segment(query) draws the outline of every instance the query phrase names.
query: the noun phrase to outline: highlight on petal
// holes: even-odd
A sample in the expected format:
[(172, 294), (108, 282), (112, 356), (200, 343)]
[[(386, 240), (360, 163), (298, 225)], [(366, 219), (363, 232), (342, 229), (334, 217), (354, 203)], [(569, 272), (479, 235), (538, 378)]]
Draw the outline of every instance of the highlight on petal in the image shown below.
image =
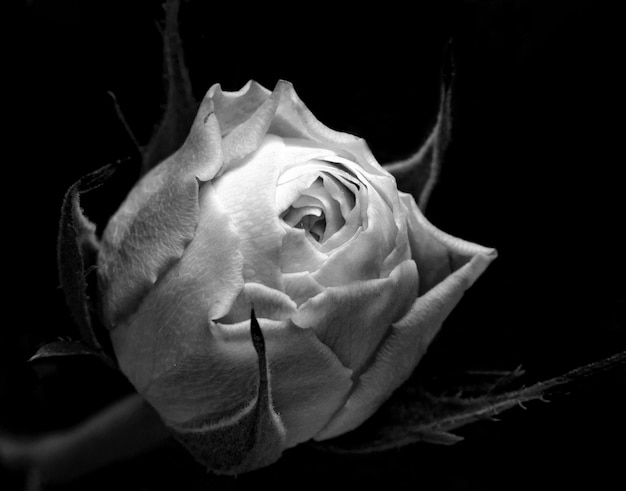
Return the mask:
[(373, 414), (390, 395), (397, 388), (408, 378), (424, 354), (445, 319), (460, 300), (463, 294), (496, 256), (495, 251), (491, 250), (488, 254), (478, 253), (467, 263), (425, 294), (417, 299), (403, 318), (394, 323), (388, 336), (378, 351), (372, 365), (361, 375), (345, 405), (314, 439), (323, 440), (340, 435), (357, 427)]
[(218, 197), (237, 230), (240, 240), (240, 247), (244, 260), (243, 276), (246, 282), (256, 282), (281, 291), (283, 290), (279, 264), (279, 255), (284, 233), (276, 213), (275, 194), (280, 168), (280, 154), (284, 145), (278, 138), (265, 140), (258, 150), (249, 155), (239, 164), (213, 181)]

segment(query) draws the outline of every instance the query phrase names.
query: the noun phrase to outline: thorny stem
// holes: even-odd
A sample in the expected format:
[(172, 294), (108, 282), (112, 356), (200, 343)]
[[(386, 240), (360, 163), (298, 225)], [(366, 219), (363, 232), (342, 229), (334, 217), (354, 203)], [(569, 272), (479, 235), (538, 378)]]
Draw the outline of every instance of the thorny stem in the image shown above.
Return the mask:
[[(71, 481), (112, 463), (134, 457), (154, 447), (169, 437), (169, 433), (155, 411), (139, 396), (134, 394), (112, 405), (83, 423), (67, 431), (51, 434), (34, 440), (26, 441), (0, 435), (0, 462), (11, 468), (35, 471), (30, 479), (54, 483)], [(417, 433), (405, 435), (409, 441), (427, 440), (418, 435), (445, 433), (475, 421), (491, 418), (507, 410), (533, 400), (543, 400), (551, 394), (564, 391), (573, 383), (579, 383), (608, 371), (626, 367), (626, 351), (572, 370), (564, 374), (530, 386), (495, 396), (487, 396), (483, 404), (471, 406), (452, 415), (419, 426)], [(387, 445), (378, 445), (377, 450), (403, 446), (403, 442), (395, 440)]]
[(546, 397), (553, 393), (566, 390), (570, 384), (583, 382), (587, 379), (618, 368), (622, 365), (626, 368), (626, 352), (621, 352), (599, 361), (576, 368), (562, 375), (517, 390), (504, 393), (498, 396), (489, 397), (489, 402), (478, 408), (473, 406), (467, 412), (462, 412), (424, 426), (421, 430), (428, 431), (450, 431), (475, 421), (492, 418), (505, 411), (517, 406), (524, 407), (523, 403), (538, 400), (546, 401)]

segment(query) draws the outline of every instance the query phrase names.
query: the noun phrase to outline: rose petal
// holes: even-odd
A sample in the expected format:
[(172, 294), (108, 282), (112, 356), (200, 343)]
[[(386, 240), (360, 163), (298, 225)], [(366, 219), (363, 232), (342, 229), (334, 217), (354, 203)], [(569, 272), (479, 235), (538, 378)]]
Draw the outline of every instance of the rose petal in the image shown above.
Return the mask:
[(383, 199), (389, 208), (395, 210), (399, 205), (398, 192), (395, 179), (386, 170), (381, 167), (381, 172), (371, 173), (358, 162), (337, 155), (328, 158), (327, 160), (336, 164), (344, 168), (355, 175), (358, 180), (365, 183), (374, 188)]
[(334, 234), (323, 243), (320, 248), (321, 252), (330, 253), (336, 249), (343, 246), (347, 246), (347, 242), (351, 240), (356, 240), (356, 235), (361, 231), (367, 216), (367, 191), (363, 186), (359, 187), (343, 176), (333, 176), (345, 186), (353, 196), (353, 201), (352, 208), (344, 217), (344, 225)]
[(178, 151), (147, 174), (131, 192), (116, 214), (111, 219), (104, 232), (98, 269), (103, 291), (103, 312), (111, 328), (136, 309), (140, 301), (155, 283), (181, 255), (193, 237), (198, 221), (198, 180), (205, 181), (211, 179), (219, 170), (222, 164), (220, 132), (210, 104), (204, 104), (200, 109), (187, 139)]
[(257, 283), (246, 283), (227, 315), (219, 319), (219, 324), (233, 324), (244, 321), (249, 320), (251, 308), (253, 307), (257, 318), (265, 318), (275, 320), (285, 320), (291, 318), (296, 311), (297, 305), (289, 296), (282, 292)]
[(260, 283), (272, 288), (283, 291), (278, 259), (284, 231), (280, 224), (275, 205), (275, 192), (281, 164), (276, 159), (285, 145), (279, 140), (274, 138), (265, 141), (257, 151), (247, 157), (244, 161), (213, 181), (218, 196), (238, 232), (240, 239), (240, 247), (244, 260), (243, 276), (246, 282)]
[(453, 273), (423, 296), (418, 298), (404, 317), (392, 325), (391, 331), (378, 351), (374, 362), (360, 378), (345, 405), (314, 439), (323, 440), (340, 435), (357, 427), (374, 413), (391, 394), (399, 386), (408, 378), (423, 355), (445, 319), (465, 292), (496, 256), (495, 251), (490, 250), (489, 254), (478, 253), (465, 265)]
[[(367, 223), (363, 223), (363, 230), (351, 240), (347, 242), (340, 248), (333, 250), (327, 262), (313, 275), (316, 281), (325, 286), (336, 286), (350, 283), (355, 281), (379, 278), (383, 262), (395, 247), (395, 242), (398, 231), (392, 212), (375, 190), (369, 189), (367, 196)], [(358, 199), (360, 206), (364, 206), (365, 197), (364, 192), (360, 192)]]
[[(223, 146), (224, 150), (224, 166), (227, 170), (230, 163), (236, 161), (254, 151), (259, 147), (266, 134), (280, 102), (282, 93), (286, 88), (284, 83), (279, 81), (276, 86), (270, 97), (265, 100), (262, 104), (239, 125), (233, 128), (231, 132), (224, 137)], [(265, 94), (259, 88), (259, 92), (264, 98)], [(239, 106), (241, 99), (237, 99), (237, 105)]]
[(286, 224), (282, 224), (285, 234), (283, 240), (283, 244), (280, 253), (280, 268), (283, 273), (293, 273), (307, 271), (316, 271), (327, 261), (327, 255), (319, 251), (316, 242), (308, 239), (304, 229), (294, 228)]
[(395, 222), (398, 229), (395, 242), (395, 247), (389, 255), (385, 259), (381, 267), (381, 277), (386, 277), (392, 269), (405, 260), (412, 258), (411, 251), (409, 244), (408, 233), (408, 219), (404, 211), (404, 207), (400, 205), (394, 211)]
[(305, 189), (307, 189), (318, 177), (315, 172), (303, 174), (286, 181), (283, 178), (285, 174), (280, 175), (276, 193), (276, 203), (277, 213), (281, 215), (295, 202)]
[(330, 237), (342, 227), (345, 221), (341, 213), (341, 209), (338, 202), (333, 198), (325, 187), (322, 181), (316, 181), (313, 185), (304, 191), (304, 196), (308, 196), (312, 197), (320, 202), (324, 211), (326, 226), (322, 242), (323, 242)]
[(409, 242), (411, 248), (412, 256), (417, 263), (420, 274), (420, 295), (426, 292), (436, 285), (453, 272), (468, 262), (475, 256), (480, 254), (491, 257), (495, 253), (493, 249), (488, 248), (452, 236), (434, 227), (422, 214), (411, 195), (400, 192), (400, 198), (407, 210)]
[(196, 459), (210, 471), (235, 475), (272, 464), (279, 459), (285, 447), (285, 429), (279, 416), (275, 411), (272, 400), (271, 378), (262, 330), (256, 318), (251, 313), (250, 326), (250, 336), (257, 355), (258, 363), (258, 375), (257, 392), (254, 397), (247, 405), (225, 418), (202, 415), (178, 425), (169, 425), (174, 437), (187, 448)]
[[(318, 206), (302, 206), (291, 208), (289, 212), (283, 217), (283, 221), (288, 225), (293, 228), (297, 226), (305, 216), (312, 215), (316, 217), (321, 217), (323, 213), (320, 202), (316, 200), (310, 199), (310, 203), (314, 203)], [(304, 200), (300, 200), (297, 204), (302, 205)]]
[(314, 280), (309, 272), (304, 271), (300, 272), (283, 274), (283, 278), (285, 287), (285, 293), (299, 306), (308, 299), (323, 292), (324, 288)]
[(391, 324), (406, 312), (417, 296), (418, 282), (418, 275), (415, 263), (410, 260), (401, 264), (391, 272), (389, 278), (355, 282), (343, 286), (326, 288), (323, 292), (302, 304), (293, 318), (293, 322), (300, 327), (313, 329), (320, 340), (334, 352), (344, 365), (352, 369), (357, 376), (369, 363), (373, 354), (388, 331)]
[[(351, 371), (341, 365), (334, 354), (316, 338), (313, 331), (300, 329), (285, 321), (259, 320), (264, 335), (269, 364), (274, 407), (286, 429), (286, 447), (311, 439), (327, 421), (343, 402), (352, 385)], [(243, 405), (255, 393), (258, 367), (255, 353), (250, 339), (249, 321), (227, 326), (212, 324), (210, 331), (211, 340), (152, 383), (145, 393), (146, 399), (155, 406), (166, 421), (177, 425), (202, 415), (214, 415), (225, 414)]]
[(222, 91), (220, 84), (214, 84), (207, 92), (205, 99), (212, 101), (216, 115), (220, 125), (222, 136), (228, 135), (232, 130), (249, 119), (259, 107), (269, 99), (271, 92), (253, 80), (251, 80), (238, 91)]
[(349, 190), (349, 188), (341, 184), (341, 183), (334, 175), (325, 172), (321, 176), (324, 182), (324, 184), (329, 194), (340, 207), (341, 214), (344, 218), (344, 221), (354, 207), (355, 203), (355, 194)]
[(239, 251), (239, 241), (235, 228), (220, 203), (211, 183), (205, 183), (201, 191), (201, 214), (194, 238), (187, 248), (183, 257), (153, 287), (135, 313), (111, 333), (116, 355), (123, 371), (138, 388), (143, 387), (155, 375), (168, 369), (189, 351), (194, 349), (194, 343), (204, 339), (204, 327), (208, 318), (221, 317), (229, 311), (243, 285), (242, 271), (244, 259)]

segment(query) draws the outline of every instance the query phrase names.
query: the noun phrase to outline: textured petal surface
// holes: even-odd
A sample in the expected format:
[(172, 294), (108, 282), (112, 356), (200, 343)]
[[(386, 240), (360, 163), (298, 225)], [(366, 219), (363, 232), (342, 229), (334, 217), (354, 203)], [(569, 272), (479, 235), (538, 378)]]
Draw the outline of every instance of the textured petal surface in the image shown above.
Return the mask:
[[(265, 340), (272, 384), (272, 395), (274, 407), (286, 429), (286, 446), (289, 447), (313, 437), (344, 402), (352, 385), (350, 370), (342, 366), (334, 354), (317, 339), (313, 331), (300, 329), (287, 321), (275, 321), (259, 319)], [(233, 325), (211, 324), (210, 341), (157, 379), (146, 389), (145, 396), (170, 424), (179, 424), (200, 416), (230, 415), (234, 409), (243, 407), (254, 394), (257, 374), (256, 358), (249, 336), (249, 321)]]
[(102, 249), (99, 259), (99, 276), (104, 294), (104, 314), (111, 328), (135, 310), (141, 300), (157, 281), (183, 254), (185, 248), (192, 239), (199, 219), (198, 190), (200, 181), (210, 180), (222, 166), (221, 141), (217, 121), (212, 112), (212, 106), (208, 104), (201, 107), (188, 138), (181, 149), (146, 175), (130, 194), (117, 213), (113, 216), (103, 234)]
[[(280, 102), (282, 93), (285, 88), (285, 84), (280, 81), (270, 96), (251, 114), (240, 124), (232, 129), (224, 138), (224, 163), (227, 170), (230, 163), (236, 163), (236, 161), (256, 150), (261, 144), (264, 137), (265, 137)], [(262, 92), (258, 92), (260, 97), (255, 98), (255, 103), (264, 96)], [(238, 102), (237, 106), (241, 106), (241, 102)], [(250, 89), (246, 95), (252, 91)], [(251, 105), (250, 109), (255, 106)]]
[(388, 336), (378, 351), (374, 362), (360, 378), (345, 405), (316, 437), (319, 441), (334, 437), (356, 428), (374, 413), (380, 406), (410, 375), (423, 355), (445, 319), (456, 305), (464, 293), (495, 257), (495, 251), (491, 250), (488, 254), (478, 253), (467, 263), (425, 294), (417, 299), (405, 316), (394, 324)]
[(391, 324), (398, 319), (406, 312), (417, 296), (418, 282), (418, 275), (415, 263), (409, 259), (393, 270), (389, 278), (355, 282), (347, 285), (327, 288), (324, 292), (303, 303), (293, 318), (294, 323), (300, 327), (313, 329), (320, 340), (336, 354), (344, 365), (352, 369), (357, 376), (367, 366), (376, 350), (388, 332)]
[(207, 338), (205, 331), (207, 319), (221, 317), (228, 312), (243, 286), (242, 272), (243, 259), (239, 251), (239, 241), (235, 228), (218, 200), (211, 182), (203, 185), (201, 197), (202, 211), (194, 239), (189, 245), (182, 260), (178, 261), (157, 283), (143, 301), (138, 311), (111, 333), (115, 351), (123, 371), (138, 389), (145, 386), (153, 377), (168, 369)]

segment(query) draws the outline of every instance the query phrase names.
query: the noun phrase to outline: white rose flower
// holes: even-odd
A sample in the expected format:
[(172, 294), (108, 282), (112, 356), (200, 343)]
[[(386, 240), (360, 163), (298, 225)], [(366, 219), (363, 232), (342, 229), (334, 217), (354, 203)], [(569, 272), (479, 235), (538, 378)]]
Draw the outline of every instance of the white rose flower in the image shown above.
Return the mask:
[[(311, 439), (325, 440), (352, 430), (368, 418), (412, 372), (444, 320), (466, 290), (495, 256), (494, 250), (460, 240), (438, 230), (423, 217), (412, 196), (398, 191), (394, 178), (379, 165), (362, 139), (328, 129), (314, 118), (287, 82), (279, 82), (272, 93), (253, 81), (237, 92), (223, 92), (217, 84), (208, 91), (186, 142), (177, 152), (153, 169), (136, 186), (105, 229), (99, 261), (99, 277), (103, 299), (103, 312), (121, 369), (143, 396), (206, 466), (226, 472), (240, 472), (271, 463), (285, 449)], [(202, 448), (203, 435), (232, 427), (253, 409), (259, 386), (259, 360), (249, 336), (252, 305), (265, 340), (271, 390), (272, 438), (259, 455), (226, 469), (212, 462), (212, 452)], [(224, 432), (223, 443), (238, 439), (237, 432)]]

